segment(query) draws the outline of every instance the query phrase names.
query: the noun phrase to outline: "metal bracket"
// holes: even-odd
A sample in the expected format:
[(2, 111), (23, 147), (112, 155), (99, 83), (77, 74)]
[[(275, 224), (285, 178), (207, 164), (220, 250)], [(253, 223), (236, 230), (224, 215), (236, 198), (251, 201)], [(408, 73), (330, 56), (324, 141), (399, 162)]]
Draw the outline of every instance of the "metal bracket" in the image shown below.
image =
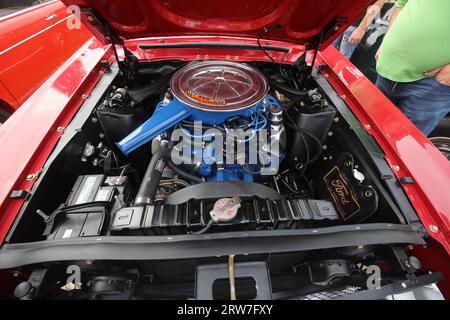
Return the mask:
[[(255, 300), (272, 300), (272, 291), (268, 268), (265, 262), (249, 262), (247, 263), (238, 263), (234, 264), (234, 278), (253, 278), (256, 282), (256, 288), (257, 292)], [(205, 265), (197, 267), (196, 278), (196, 299), (201, 300), (213, 300), (213, 285), (216, 280), (225, 279), (229, 279), (229, 269), (227, 264), (218, 264), (214, 265)]]
[(397, 261), (403, 270), (407, 272), (408, 274), (412, 274), (416, 272), (417, 271), (409, 262), (409, 258), (405, 251), (402, 247), (394, 246), (393, 248), (392, 246), (392, 251)]
[(433, 273), (422, 276), (390, 284), (377, 289), (363, 291), (352, 295), (346, 296), (336, 299), (337, 300), (380, 300), (388, 296), (405, 292), (408, 292), (421, 287), (436, 283), (444, 279), (443, 275), (440, 273)]

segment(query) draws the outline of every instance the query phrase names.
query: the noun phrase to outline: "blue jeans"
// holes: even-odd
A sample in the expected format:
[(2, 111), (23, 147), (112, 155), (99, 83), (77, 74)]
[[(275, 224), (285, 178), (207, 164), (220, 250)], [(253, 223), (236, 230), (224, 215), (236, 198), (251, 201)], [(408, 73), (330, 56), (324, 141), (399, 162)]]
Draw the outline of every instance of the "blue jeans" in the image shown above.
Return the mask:
[(435, 77), (431, 77), (413, 82), (407, 83), (394, 82), (378, 75), (376, 86), (409, 118), (427, 137), (433, 131), (440, 122), (450, 111), (450, 86), (443, 85), (437, 81)]
[(340, 37), (335, 40), (333, 44), (336, 49), (338, 49), (341, 53), (343, 55), (348, 59), (350, 59), (358, 44), (349, 44), (348, 41), (350, 37), (357, 27), (355, 26), (350, 26)]

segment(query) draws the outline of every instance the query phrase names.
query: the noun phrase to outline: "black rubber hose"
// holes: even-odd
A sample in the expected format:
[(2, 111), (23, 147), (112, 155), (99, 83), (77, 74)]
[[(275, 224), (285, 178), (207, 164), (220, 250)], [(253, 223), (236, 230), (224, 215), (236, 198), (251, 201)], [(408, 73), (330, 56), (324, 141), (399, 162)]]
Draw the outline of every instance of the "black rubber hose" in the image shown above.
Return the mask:
[(167, 164), (172, 171), (185, 179), (196, 183), (203, 183), (204, 181), (203, 179), (199, 177), (186, 172), (181, 169), (171, 162), (169, 161)]
[(271, 89), (277, 90), (278, 91), (286, 96), (292, 101), (296, 103), (303, 101), (304, 101), (304, 98), (308, 95), (308, 91), (301, 91), (280, 83), (274, 79), (273, 79), (269, 77), (269, 82)]
[(204, 228), (197, 232), (193, 232), (192, 234), (197, 235), (201, 235), (205, 233), (211, 228), (214, 223), (215, 222), (211, 219)]
[(161, 146), (159, 150), (152, 157), (146, 172), (143, 179), (140, 187), (135, 199), (135, 205), (138, 206), (152, 204), (154, 201), (155, 196), (158, 189), (163, 172), (166, 165), (165, 159), (167, 158), (168, 149), (167, 146)]

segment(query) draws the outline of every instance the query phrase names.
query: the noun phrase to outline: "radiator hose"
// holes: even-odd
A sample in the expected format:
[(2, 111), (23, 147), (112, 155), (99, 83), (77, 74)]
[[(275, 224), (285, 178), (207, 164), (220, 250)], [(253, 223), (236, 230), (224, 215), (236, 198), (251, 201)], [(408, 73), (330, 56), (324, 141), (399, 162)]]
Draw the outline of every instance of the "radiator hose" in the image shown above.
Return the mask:
[(202, 178), (186, 172), (177, 167), (170, 161), (171, 153), (173, 146), (171, 143), (167, 143), (161, 145), (157, 152), (152, 157), (145, 174), (135, 199), (135, 206), (141, 206), (153, 204), (157, 192), (159, 187), (164, 170), (166, 166), (170, 167), (176, 174), (183, 178), (196, 183), (201, 183), (205, 181)]
[(135, 199), (135, 205), (140, 206), (153, 204), (155, 196), (156, 196), (164, 169), (170, 156), (170, 147), (166, 144), (161, 146), (159, 149), (152, 157), (145, 174), (138, 192)]

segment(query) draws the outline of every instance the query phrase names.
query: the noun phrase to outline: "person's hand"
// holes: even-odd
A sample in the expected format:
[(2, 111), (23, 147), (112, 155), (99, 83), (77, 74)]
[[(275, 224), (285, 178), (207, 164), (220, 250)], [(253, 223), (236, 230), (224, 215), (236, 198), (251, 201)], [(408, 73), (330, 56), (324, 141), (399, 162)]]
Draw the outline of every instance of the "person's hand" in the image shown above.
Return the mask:
[(435, 76), (437, 81), (442, 84), (448, 86), (450, 86), (450, 64), (448, 64), (434, 69), (426, 73), (425, 72), (425, 76)]
[(349, 44), (356, 44), (360, 43), (360, 42), (364, 36), (365, 32), (363, 28), (358, 27), (358, 28), (355, 29), (349, 38), (348, 41)]
[(375, 59), (378, 60), (381, 53), (382, 47), (380, 46), (375, 55)]

